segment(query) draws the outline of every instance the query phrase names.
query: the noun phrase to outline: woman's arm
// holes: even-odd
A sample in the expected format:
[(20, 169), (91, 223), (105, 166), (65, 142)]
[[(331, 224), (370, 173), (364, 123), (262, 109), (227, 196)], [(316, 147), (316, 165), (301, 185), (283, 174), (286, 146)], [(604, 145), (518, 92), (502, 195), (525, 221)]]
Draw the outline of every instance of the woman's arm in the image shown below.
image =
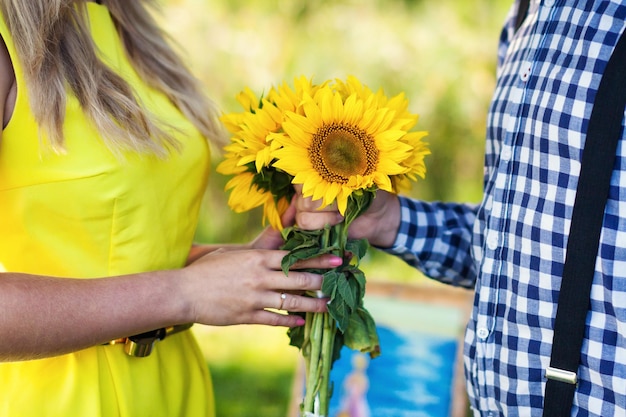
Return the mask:
[[(229, 251), (216, 251), (200, 258), (183, 269), (149, 272), (124, 276), (90, 279), (57, 278), (7, 272), (0, 275), (0, 360), (23, 360), (62, 354), (142, 332), (178, 324), (195, 322), (209, 325), (260, 324), (292, 327), (304, 324), (300, 317), (266, 310), (282, 308), (287, 311), (325, 311), (327, 301), (299, 295), (304, 291), (321, 289), (322, 276), (306, 272), (292, 271), (286, 277), (279, 266), (286, 252), (265, 250), (233, 250)], [(316, 259), (300, 263), (297, 268), (330, 268), (340, 265), (341, 259), (334, 256), (324, 256)], [(286, 299), (280, 299), (283, 292), (287, 294)]]
[(185, 300), (178, 295), (180, 287), (175, 285), (177, 272), (165, 271), (103, 279), (73, 279), (48, 277), (14, 273), (0, 273), (0, 332), (3, 336), (0, 340), (0, 360), (22, 360), (67, 353), (111, 340), (178, 323), (184, 323), (188, 314)]

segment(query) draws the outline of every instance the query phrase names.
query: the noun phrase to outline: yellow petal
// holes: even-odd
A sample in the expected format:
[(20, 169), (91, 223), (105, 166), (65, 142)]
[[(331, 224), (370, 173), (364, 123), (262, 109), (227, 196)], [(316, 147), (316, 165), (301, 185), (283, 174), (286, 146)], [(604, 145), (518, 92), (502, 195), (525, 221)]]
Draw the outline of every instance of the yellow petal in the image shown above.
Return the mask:
[(316, 99), (320, 104), (322, 115), (322, 119), (324, 124), (332, 124), (335, 120), (333, 117), (334, 112), (332, 106), (333, 101), (332, 92), (328, 88), (319, 90)]
[(315, 102), (312, 98), (308, 98), (303, 101), (303, 107), (305, 114), (305, 116), (313, 126), (319, 127), (323, 124), (322, 117), (322, 113), (319, 108)]
[(245, 111), (256, 110), (258, 106), (259, 101), (256, 96), (251, 90), (250, 88), (246, 87), (243, 91), (237, 94), (236, 99)]
[(347, 207), (348, 196), (350, 193), (341, 192), (336, 198), (338, 211), (339, 211), (341, 215), (345, 215), (345, 214)]
[(383, 172), (388, 175), (395, 175), (405, 173), (407, 169), (403, 167), (394, 161), (387, 159), (383, 159), (379, 161), (377, 169), (378, 172)]
[(390, 177), (381, 173), (378, 172), (374, 174), (374, 181), (378, 187), (379, 188), (386, 191), (391, 192), (393, 192), (393, 189)]
[(284, 147), (272, 153), (276, 160), (272, 165), (277, 168), (282, 170), (293, 176), (307, 169), (312, 169), (311, 164), (305, 149), (290, 147)]
[(363, 113), (363, 102), (360, 100), (358, 100), (356, 94), (351, 94), (346, 100), (344, 107), (344, 119), (345, 123), (352, 125), (356, 125), (361, 118)]
[(283, 129), (285, 129), (287, 125), (294, 126), (300, 130), (305, 133), (312, 134), (317, 131), (318, 126), (313, 124), (311, 121), (304, 116), (297, 114), (293, 112), (285, 112), (285, 121), (283, 124)]
[(335, 93), (332, 98), (332, 105), (331, 109), (332, 111), (332, 117), (335, 122), (342, 122), (344, 118), (344, 108), (342, 99), (340, 94)]

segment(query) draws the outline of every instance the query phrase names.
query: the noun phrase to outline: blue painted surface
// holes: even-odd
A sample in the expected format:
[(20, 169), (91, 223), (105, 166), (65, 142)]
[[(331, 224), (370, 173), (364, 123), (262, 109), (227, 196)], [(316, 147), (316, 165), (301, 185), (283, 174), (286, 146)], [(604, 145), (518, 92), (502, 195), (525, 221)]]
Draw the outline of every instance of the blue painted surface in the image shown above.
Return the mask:
[[(382, 355), (368, 362), (365, 373), (369, 382), (366, 398), (370, 416), (383, 417), (443, 417), (449, 415), (451, 400), (451, 391), (454, 374), (454, 366), (458, 344), (458, 339), (414, 331), (403, 331), (378, 325), (378, 331), (382, 349)], [(337, 417), (347, 394), (345, 386), (346, 378), (353, 370), (354, 355), (360, 354), (344, 347), (339, 360), (335, 363), (331, 376), (334, 383), (334, 393), (330, 406), (330, 417)], [(367, 414), (361, 416), (347, 414), (351, 417), (367, 417)]]
[[(370, 361), (368, 356), (344, 347), (331, 373), (334, 390), (330, 405), (329, 417), (446, 417), (450, 414), (452, 390), (458, 350), (466, 320), (462, 309), (430, 303), (403, 300), (390, 297), (366, 296), (365, 305), (376, 321), (382, 355)], [(367, 409), (365, 413), (341, 414), (347, 400), (346, 378), (355, 371), (355, 355), (360, 355), (366, 362), (364, 372), (369, 385), (365, 398)]]

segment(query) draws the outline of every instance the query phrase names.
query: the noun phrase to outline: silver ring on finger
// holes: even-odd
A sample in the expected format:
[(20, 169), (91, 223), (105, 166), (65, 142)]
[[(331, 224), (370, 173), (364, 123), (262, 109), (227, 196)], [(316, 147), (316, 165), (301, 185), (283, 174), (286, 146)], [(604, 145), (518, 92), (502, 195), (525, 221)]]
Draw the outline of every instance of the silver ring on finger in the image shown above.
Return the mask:
[(277, 308), (280, 310), (284, 309), (283, 308), (284, 303), (287, 297), (286, 293), (281, 293), (280, 296), (281, 300), (280, 302), (280, 306)]

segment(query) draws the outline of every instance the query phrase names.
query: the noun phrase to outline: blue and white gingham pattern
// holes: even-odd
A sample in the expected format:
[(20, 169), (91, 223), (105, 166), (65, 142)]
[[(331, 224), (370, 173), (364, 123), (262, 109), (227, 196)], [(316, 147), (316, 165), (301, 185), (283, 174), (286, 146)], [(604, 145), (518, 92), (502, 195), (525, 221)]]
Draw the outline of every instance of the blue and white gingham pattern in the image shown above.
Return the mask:
[[(417, 202), (402, 197), (402, 223), (395, 247), (389, 250), (434, 278), (454, 284), (468, 286), (475, 284), (475, 300), (465, 339), (465, 364), (470, 400), (476, 416), (541, 416), (545, 383), (544, 373), (549, 362), (558, 294), (586, 130), (601, 75), (616, 43), (626, 25), (626, 1), (531, 0), (528, 17), (516, 34), (513, 25), (517, 5), (513, 6), (501, 36), (496, 88), (488, 119), (485, 166), (485, 194), (480, 206)], [(625, 137), (619, 143), (603, 227), (592, 291), (578, 384), (572, 410), (572, 416), (626, 416), (626, 156)]]

